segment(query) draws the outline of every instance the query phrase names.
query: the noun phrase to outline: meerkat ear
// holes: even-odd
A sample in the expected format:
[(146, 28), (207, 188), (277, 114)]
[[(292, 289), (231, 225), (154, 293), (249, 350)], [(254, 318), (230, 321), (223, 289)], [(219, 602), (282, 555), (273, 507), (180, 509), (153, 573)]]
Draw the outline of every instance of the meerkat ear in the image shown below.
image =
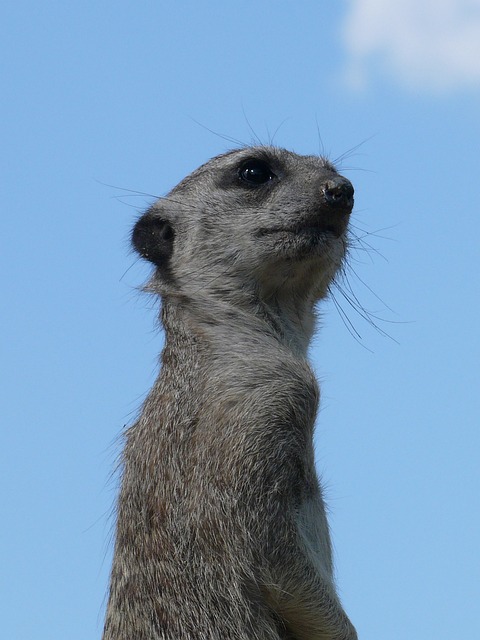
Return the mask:
[(169, 221), (158, 215), (158, 212), (152, 212), (148, 211), (137, 222), (134, 227), (132, 235), (132, 244), (136, 251), (144, 258), (150, 261), (158, 267), (165, 267), (172, 254), (174, 239), (174, 229)]

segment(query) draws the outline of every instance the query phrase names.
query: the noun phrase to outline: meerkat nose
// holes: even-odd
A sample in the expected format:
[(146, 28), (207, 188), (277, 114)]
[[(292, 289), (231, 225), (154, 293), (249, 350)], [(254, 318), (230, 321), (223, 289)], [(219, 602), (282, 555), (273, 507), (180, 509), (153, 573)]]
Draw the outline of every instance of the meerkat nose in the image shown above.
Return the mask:
[(321, 190), (326, 203), (331, 206), (337, 207), (340, 209), (347, 209), (352, 210), (354, 201), (354, 189), (349, 180), (340, 176), (337, 176), (326, 181)]

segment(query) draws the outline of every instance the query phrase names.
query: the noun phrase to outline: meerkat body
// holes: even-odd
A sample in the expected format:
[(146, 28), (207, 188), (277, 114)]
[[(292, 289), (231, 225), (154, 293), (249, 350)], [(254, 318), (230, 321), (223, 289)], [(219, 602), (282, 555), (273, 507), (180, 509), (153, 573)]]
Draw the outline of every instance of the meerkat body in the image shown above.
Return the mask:
[(254, 147), (223, 154), (197, 169), (139, 219), (133, 233), (134, 248), (157, 267), (148, 288), (161, 296), (165, 344), (160, 375), (145, 402), (140, 418), (126, 433), (121, 491), (118, 505), (116, 542), (103, 640), (356, 640), (356, 633), (339, 603), (333, 582), (331, 545), (321, 490), (314, 467), (313, 432), (319, 397), (318, 385), (307, 360), (307, 348), (314, 329), (314, 304), (324, 297), (345, 256), (347, 224), (353, 204), (353, 187), (323, 158), (297, 155), (274, 147)]

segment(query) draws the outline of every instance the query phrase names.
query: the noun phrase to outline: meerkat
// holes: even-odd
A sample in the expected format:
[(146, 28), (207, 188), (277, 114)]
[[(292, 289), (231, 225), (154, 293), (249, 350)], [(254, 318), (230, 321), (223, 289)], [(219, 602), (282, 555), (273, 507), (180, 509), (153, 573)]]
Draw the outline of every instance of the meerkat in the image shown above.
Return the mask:
[(132, 239), (134, 249), (155, 267), (147, 289), (162, 298), (161, 320), (166, 334), (160, 373), (135, 424), (126, 431), (115, 546), (103, 640), (356, 640), (357, 634), (340, 603), (334, 584), (330, 536), (322, 494), (314, 463), (313, 435), (320, 390), (306, 356), (315, 325), (315, 304), (325, 296), (346, 255), (348, 224), (353, 205), (353, 187), (325, 157), (299, 155), (270, 145), (237, 149), (214, 158), (181, 181), (166, 197), (160, 199), (135, 223)]

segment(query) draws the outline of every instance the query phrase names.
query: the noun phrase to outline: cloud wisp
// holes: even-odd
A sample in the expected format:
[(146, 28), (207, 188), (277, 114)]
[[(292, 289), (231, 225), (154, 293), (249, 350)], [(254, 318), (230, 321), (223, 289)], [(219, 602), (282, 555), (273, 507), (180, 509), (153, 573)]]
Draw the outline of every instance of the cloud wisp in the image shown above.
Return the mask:
[(381, 0), (350, 0), (350, 6), (343, 29), (344, 40), (349, 56), (346, 77), (351, 87), (359, 89), (367, 87), (374, 73), (379, 72), (393, 77), (403, 85), (415, 90), (447, 92), (466, 87), (480, 88), (480, 0), (395, 0), (388, 2)]

